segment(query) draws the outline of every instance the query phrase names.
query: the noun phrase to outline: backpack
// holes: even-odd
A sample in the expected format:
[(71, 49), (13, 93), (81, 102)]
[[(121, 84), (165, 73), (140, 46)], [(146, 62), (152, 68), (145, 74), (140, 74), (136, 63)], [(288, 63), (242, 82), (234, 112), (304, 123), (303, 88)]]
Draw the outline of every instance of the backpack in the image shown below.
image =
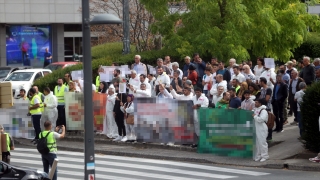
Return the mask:
[(37, 149), (39, 153), (44, 155), (49, 153), (50, 151), (50, 150), (47, 145), (47, 136), (52, 132), (48, 132), (46, 136), (44, 138), (41, 131), (41, 138), (38, 140), (37, 145)]
[[(268, 122), (267, 120), (266, 124), (268, 128), (269, 129), (273, 129), (275, 120), (276, 118), (274, 114), (269, 111), (266, 110), (267, 111), (268, 115)], [(264, 110), (266, 109), (261, 109), (259, 113), (259, 116), (262, 110)]]

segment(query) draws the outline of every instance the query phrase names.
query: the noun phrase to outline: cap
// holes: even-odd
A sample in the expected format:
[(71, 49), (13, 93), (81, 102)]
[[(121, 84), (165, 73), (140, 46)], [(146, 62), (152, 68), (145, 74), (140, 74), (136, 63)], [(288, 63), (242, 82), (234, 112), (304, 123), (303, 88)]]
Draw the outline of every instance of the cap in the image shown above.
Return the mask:
[(293, 62), (292, 61), (288, 61), (285, 65), (287, 66), (288, 65), (293, 65)]
[(186, 82), (185, 83), (189, 85), (192, 85), (192, 81), (190, 80), (186, 80)]

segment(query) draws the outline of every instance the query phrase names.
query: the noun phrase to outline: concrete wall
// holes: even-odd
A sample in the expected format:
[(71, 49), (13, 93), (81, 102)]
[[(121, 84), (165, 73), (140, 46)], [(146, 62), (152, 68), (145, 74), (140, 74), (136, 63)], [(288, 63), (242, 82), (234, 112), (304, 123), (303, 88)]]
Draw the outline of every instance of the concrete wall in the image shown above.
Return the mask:
[(81, 6), (81, 0), (0, 0), (0, 23), (28, 23), (32, 24), (37, 23), (69, 23), (67, 24), (74, 23), (81, 23), (81, 11), (79, 11)]
[(64, 24), (52, 24), (52, 50), (53, 62), (63, 62), (64, 60)]

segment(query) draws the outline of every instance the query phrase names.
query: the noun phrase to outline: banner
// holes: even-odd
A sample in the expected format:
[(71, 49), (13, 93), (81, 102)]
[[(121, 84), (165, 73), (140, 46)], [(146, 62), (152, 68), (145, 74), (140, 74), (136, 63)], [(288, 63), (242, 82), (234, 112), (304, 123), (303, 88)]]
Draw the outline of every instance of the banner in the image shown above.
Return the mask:
[(200, 137), (197, 151), (200, 153), (210, 153), (218, 155), (228, 156), (233, 157), (241, 157), (245, 158), (254, 157), (255, 149), (255, 127), (253, 122), (252, 111), (233, 109), (222, 109), (200, 108), (198, 111), (199, 120), (200, 124)]
[[(66, 121), (66, 125), (68, 128), (68, 130), (84, 130), (84, 98), (83, 93), (67, 92), (66, 92), (64, 97), (65, 99), (65, 105)], [(93, 98), (93, 109), (94, 113), (93, 115), (94, 125), (94, 129), (102, 131), (103, 125), (103, 121), (106, 116), (106, 110), (107, 94), (94, 93)]]
[(193, 103), (192, 101), (185, 101), (169, 99), (159, 98), (142, 98), (134, 98), (134, 108), (135, 112), (134, 119), (135, 129), (137, 140), (143, 142), (164, 143), (173, 142), (177, 144), (194, 144), (194, 136), (193, 111), (192, 107)]
[(31, 116), (27, 116), (28, 112), (29, 112), (28, 108), (29, 104), (29, 100), (15, 99), (14, 100), (14, 106), (13, 106), (9, 108), (1, 108), (0, 111), (0, 115), (1, 119), (0, 120), (0, 124), (3, 125), (5, 132), (9, 133), (13, 138), (23, 138), (32, 139), (36, 136), (35, 135), (34, 129), (31, 120)]

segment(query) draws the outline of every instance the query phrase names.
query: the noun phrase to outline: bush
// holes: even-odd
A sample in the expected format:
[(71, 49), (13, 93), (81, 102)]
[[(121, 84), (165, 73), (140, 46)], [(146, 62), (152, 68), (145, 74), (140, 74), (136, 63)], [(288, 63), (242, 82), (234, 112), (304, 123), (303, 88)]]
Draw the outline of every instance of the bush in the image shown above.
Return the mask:
[[(95, 81), (97, 74), (98, 67), (101, 65), (106, 66), (110, 66), (114, 62), (120, 65), (131, 65), (134, 61), (134, 55), (138, 54), (141, 55), (141, 62), (151, 65), (156, 65), (156, 59), (160, 57), (163, 58), (167, 55), (170, 55), (172, 63), (174, 61), (182, 62), (182, 56), (177, 55), (176, 51), (163, 49), (161, 50), (147, 51), (138, 53), (134, 51), (131, 53), (126, 55), (122, 55), (122, 43), (107, 43), (105, 44), (96, 46), (92, 48), (92, 56), (93, 60), (92, 63), (93, 75), (93, 79), (92, 81), (95, 85)], [(83, 64), (73, 66), (63, 69), (57, 70), (41, 79), (37, 80), (34, 84), (38, 86), (40, 91), (42, 91), (44, 87), (48, 86), (51, 90), (56, 86), (56, 82), (58, 78), (63, 78), (65, 74), (72, 71), (77, 70), (83, 69)], [(131, 49), (134, 49), (134, 46), (131, 46)]]
[(317, 104), (320, 103), (320, 82), (316, 83), (315, 83), (310, 87), (308, 87), (303, 98), (303, 102), (301, 106), (301, 110), (303, 122), (303, 125), (305, 132), (303, 136), (306, 142), (305, 143), (305, 148), (315, 152), (320, 152), (320, 137), (319, 126), (320, 106)]
[(312, 58), (315, 58), (320, 57), (320, 33), (312, 32), (311, 32), (308, 38), (300, 47), (295, 49), (293, 53), (295, 59), (302, 59), (303, 56), (308, 56)]

